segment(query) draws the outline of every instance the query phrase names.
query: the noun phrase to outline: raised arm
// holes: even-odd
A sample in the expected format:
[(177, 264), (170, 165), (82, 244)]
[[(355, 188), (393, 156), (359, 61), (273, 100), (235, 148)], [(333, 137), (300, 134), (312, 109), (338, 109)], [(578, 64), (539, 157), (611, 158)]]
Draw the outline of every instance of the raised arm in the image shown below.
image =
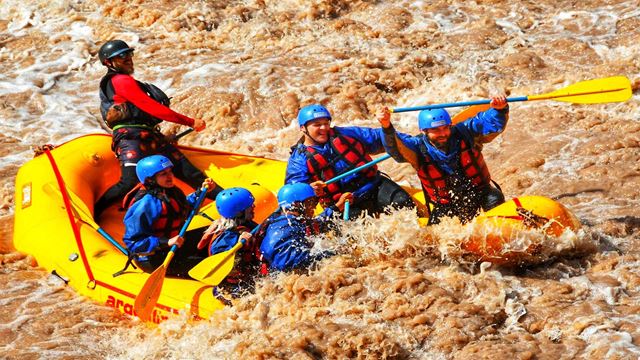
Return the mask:
[(396, 132), (390, 120), (390, 112), (387, 107), (383, 107), (378, 111), (377, 118), (382, 127), (383, 135), (383, 143), (386, 150), (396, 161), (401, 163), (406, 162), (410, 163), (415, 168), (419, 168), (419, 161), (418, 154), (419, 150), (417, 140), (409, 135)]

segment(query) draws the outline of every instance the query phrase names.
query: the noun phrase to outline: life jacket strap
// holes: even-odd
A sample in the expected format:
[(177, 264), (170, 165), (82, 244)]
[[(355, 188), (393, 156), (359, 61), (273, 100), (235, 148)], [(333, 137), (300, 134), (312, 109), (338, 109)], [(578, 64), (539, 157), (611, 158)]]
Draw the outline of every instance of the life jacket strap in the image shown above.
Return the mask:
[(129, 252), (127, 261), (123, 269), (117, 272), (112, 275), (114, 278), (119, 276), (126, 272), (126, 271), (130, 265), (131, 266), (135, 269), (137, 269), (137, 268), (133, 262), (133, 261), (138, 255), (131, 252)]

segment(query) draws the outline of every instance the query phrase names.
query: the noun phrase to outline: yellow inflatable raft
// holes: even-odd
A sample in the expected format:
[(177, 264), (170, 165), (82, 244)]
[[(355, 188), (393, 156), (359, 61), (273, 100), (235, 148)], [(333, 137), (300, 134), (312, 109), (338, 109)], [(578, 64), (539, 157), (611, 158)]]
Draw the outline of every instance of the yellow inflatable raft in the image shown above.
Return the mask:
[[(565, 207), (561, 204), (548, 198), (540, 196), (522, 196), (510, 200), (478, 216), (468, 225), (472, 230), (469, 237), (461, 243), (461, 248), (480, 261), (486, 261), (496, 264), (505, 264), (514, 265), (533, 262), (534, 258), (538, 255), (542, 244), (534, 242), (526, 241), (522, 237), (529, 237), (534, 232), (548, 237), (559, 237), (568, 229), (575, 232), (581, 225), (575, 216)], [(524, 248), (522, 242), (525, 242)]]
[[(114, 206), (103, 213), (98, 223), (93, 221), (93, 205), (101, 194), (119, 179), (119, 166), (110, 148), (111, 139), (109, 135), (95, 134), (80, 137), (50, 150), (23, 165), (19, 171), (16, 179), (14, 243), (16, 249), (33, 255), (41, 266), (61, 278), (79, 293), (134, 316), (133, 303), (149, 275), (137, 269), (129, 268), (125, 273), (114, 277), (115, 273), (122, 269), (127, 260), (121, 239), (124, 231), (122, 223), (123, 214)], [(579, 224), (567, 209), (558, 203), (543, 197), (522, 197), (499, 206), (479, 217), (474, 224), (489, 224), (500, 229), (485, 237), (471, 237), (461, 245), (464, 250), (474, 254), (481, 260), (501, 263), (510, 261), (513, 254), (506, 252), (514, 230), (545, 224), (544, 231), (557, 236), (566, 228), (576, 229)], [(248, 187), (257, 198), (256, 221), (261, 222), (278, 206), (274, 194), (283, 184), (286, 162), (264, 158), (179, 146), (190, 160), (223, 187), (241, 186)], [(194, 280), (166, 278), (162, 287), (162, 292), (151, 318), (157, 324), (170, 314), (185, 310), (195, 318), (206, 318), (214, 311), (224, 306), (214, 295), (212, 287)], [(213, 219), (218, 217), (214, 205), (207, 200), (202, 210)], [(197, 215), (190, 225), (190, 229), (203, 227), (211, 222)], [(422, 190), (408, 189), (416, 201), (424, 205)], [(187, 193), (193, 190), (178, 180), (178, 185)]]
[[(79, 293), (134, 316), (133, 303), (149, 275), (131, 267), (123, 274), (116, 277), (112, 275), (124, 267), (127, 260), (121, 240), (124, 231), (122, 221), (124, 214), (114, 206), (103, 214), (98, 224), (92, 221), (93, 205), (102, 193), (119, 178), (119, 165), (110, 149), (111, 137), (105, 134), (83, 136), (54, 148), (47, 154), (39, 155), (21, 167), (16, 178), (14, 244), (17, 250), (33, 255), (41, 266), (61, 278)], [(264, 158), (191, 148), (181, 146), (182, 151), (198, 167), (224, 187), (243, 186), (252, 190), (257, 197), (256, 219), (261, 222), (278, 204), (272, 192), (282, 187), (286, 163)], [(206, 318), (214, 311), (223, 307), (223, 303), (214, 296), (212, 287), (194, 280), (166, 278), (162, 287), (162, 293), (150, 319), (157, 324), (171, 314), (186, 309), (194, 318)], [(202, 209), (209, 217), (218, 218), (215, 206), (207, 201)], [(207, 225), (211, 222), (197, 215), (191, 223), (190, 229)], [(180, 187), (187, 193), (194, 190), (178, 181)], [(119, 242), (115, 245), (107, 240), (101, 231)], [(261, 187), (252, 184), (260, 180)]]

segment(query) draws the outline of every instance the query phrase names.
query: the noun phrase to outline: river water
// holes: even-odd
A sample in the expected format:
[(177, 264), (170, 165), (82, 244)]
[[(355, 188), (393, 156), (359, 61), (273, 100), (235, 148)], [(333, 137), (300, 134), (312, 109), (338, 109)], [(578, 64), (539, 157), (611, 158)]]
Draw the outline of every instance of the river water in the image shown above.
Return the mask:
[[(185, 144), (287, 160), (288, 149), (300, 136), (295, 124), (296, 109), (313, 101), (327, 104), (337, 125), (377, 126), (373, 115), (377, 105), (404, 106), (481, 99), (498, 90), (516, 96), (546, 93), (583, 80), (619, 75), (630, 77), (635, 91), (640, 84), (640, 1), (585, 0), (581, 1), (358, 1), (354, 0), (140, 1), (135, 2), (4, 0), (0, 2), (0, 283), (0, 359), (109, 359), (272, 358), (295, 359), (335, 358), (492, 359), (638, 359), (640, 349), (640, 96), (624, 103), (577, 105), (552, 101), (513, 103), (508, 129), (483, 150), (489, 166), (507, 196), (542, 195), (556, 199), (573, 211), (585, 227), (554, 245), (556, 254), (545, 262), (517, 268), (504, 268), (469, 262), (447, 249), (461, 237), (461, 226), (452, 220), (430, 229), (419, 229), (412, 214), (406, 212), (345, 224), (350, 240), (343, 242), (341, 255), (325, 261), (313, 272), (275, 275), (261, 282), (255, 294), (245, 298), (207, 320), (192, 323), (182, 315), (153, 328), (78, 296), (38, 266), (34, 259), (13, 249), (14, 178), (19, 167), (33, 156), (32, 148), (46, 143), (58, 144), (86, 133), (105, 132), (99, 121), (97, 87), (104, 70), (95, 55), (102, 42), (119, 37), (135, 48), (136, 77), (167, 90), (175, 110), (207, 120), (206, 131), (183, 138)], [(412, 169), (387, 161), (380, 168), (405, 185), (420, 186)], [(415, 134), (415, 112), (392, 116), (398, 130)], [(439, 244), (422, 240), (426, 237), (438, 238)]]

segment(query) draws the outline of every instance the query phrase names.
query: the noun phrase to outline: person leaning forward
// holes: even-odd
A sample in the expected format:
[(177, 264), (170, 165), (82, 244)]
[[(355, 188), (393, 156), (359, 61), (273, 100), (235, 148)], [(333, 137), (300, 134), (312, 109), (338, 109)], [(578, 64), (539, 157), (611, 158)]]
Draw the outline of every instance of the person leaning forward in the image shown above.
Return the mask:
[(324, 208), (334, 206), (343, 193), (350, 192), (354, 195), (350, 210), (350, 217), (355, 218), (365, 211), (370, 215), (376, 215), (383, 212), (388, 207), (402, 208), (415, 206), (409, 194), (398, 185), (380, 172), (376, 166), (372, 166), (327, 186), (325, 182), (340, 174), (372, 161), (370, 155), (384, 152), (382, 133), (379, 129), (360, 127), (331, 127), (331, 113), (322, 105), (315, 104), (303, 107), (299, 112), (297, 118), (303, 138), (291, 148), (291, 155), (288, 161), (285, 180), (285, 185), (299, 182), (310, 183)]
[[(133, 79), (134, 67), (133, 59), (134, 49), (122, 40), (111, 40), (102, 45), (98, 53), (100, 61), (108, 69), (107, 73), (101, 80), (100, 85), (101, 115), (108, 127), (112, 129), (112, 149), (120, 162), (121, 176), (119, 181), (105, 192), (95, 205), (95, 218), (113, 203), (123, 198), (137, 183), (135, 171), (136, 165), (140, 159), (153, 154), (161, 154), (171, 159), (175, 165), (174, 169), (176, 176), (194, 188), (198, 187), (207, 177), (188, 160), (172, 143), (170, 139), (162, 134), (157, 127), (163, 120), (191, 127), (197, 131), (201, 131), (207, 126), (202, 119), (193, 119), (170, 109), (168, 96), (154, 85), (141, 82)], [(222, 188), (213, 183), (214, 189), (206, 196), (213, 200)]]
[(314, 212), (318, 203), (318, 199), (312, 187), (305, 183), (285, 184), (279, 191), (277, 197), (280, 210), (274, 213), (262, 223), (254, 241), (260, 244), (260, 251), (270, 270), (277, 271), (289, 271), (308, 267), (319, 260), (334, 255), (334, 251), (328, 249), (312, 254), (314, 244), (310, 236), (318, 235), (331, 230), (332, 220), (344, 210), (345, 202), (353, 200), (352, 194), (346, 192), (341, 194), (334, 207), (324, 209), (322, 213), (314, 218)]
[(255, 208), (255, 198), (248, 189), (240, 187), (233, 187), (224, 190), (217, 195), (215, 204), (220, 217), (211, 224), (204, 233), (198, 245), (199, 249), (207, 248), (210, 257), (230, 250), (241, 240), (243, 245), (235, 254), (233, 270), (219, 286), (226, 290), (234, 297), (238, 297), (253, 291), (255, 283), (254, 278), (258, 273), (266, 273), (266, 264), (262, 262), (262, 258), (259, 248), (261, 243), (257, 243), (250, 232), (259, 225), (254, 222)]
[(429, 217), (429, 224), (436, 224), (444, 217), (457, 217), (464, 223), (477, 216), (481, 208), (486, 211), (504, 202), (504, 196), (499, 188), (493, 187), (490, 174), (481, 152), (482, 144), (490, 141), (503, 131), (507, 123), (509, 111), (505, 95), (491, 97), (490, 108), (463, 122), (453, 125), (449, 113), (443, 109), (422, 110), (418, 116), (418, 124), (422, 134), (413, 136), (396, 132), (391, 122), (389, 109), (385, 107), (378, 112), (378, 119), (383, 129), (385, 145), (390, 155), (398, 162), (409, 162), (418, 174), (426, 200), (434, 205)]

